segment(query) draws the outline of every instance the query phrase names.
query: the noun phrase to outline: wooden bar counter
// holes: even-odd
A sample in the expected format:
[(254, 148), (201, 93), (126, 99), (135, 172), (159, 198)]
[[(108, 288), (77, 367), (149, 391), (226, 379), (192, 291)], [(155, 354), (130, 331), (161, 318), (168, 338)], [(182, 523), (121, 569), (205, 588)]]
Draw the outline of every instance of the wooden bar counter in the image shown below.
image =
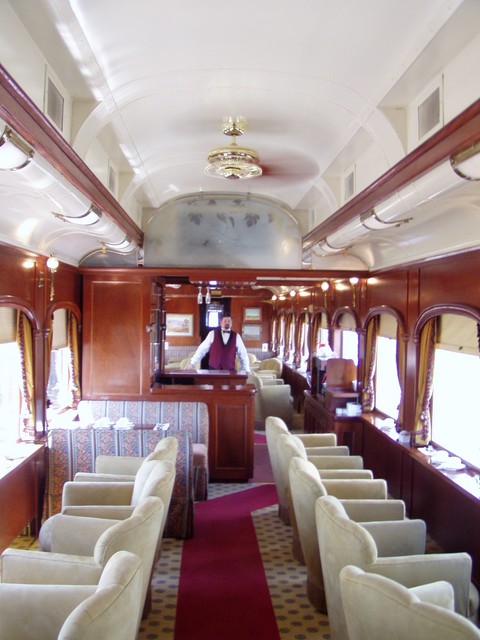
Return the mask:
[[(172, 402), (185, 400), (204, 403), (208, 406), (209, 424), (209, 439), (208, 448), (210, 481), (248, 481), (253, 475), (254, 425), (254, 395), (256, 390), (254, 385), (235, 383), (243, 379), (236, 374), (228, 374), (229, 384), (198, 384), (188, 385), (156, 384), (151, 388), (151, 396), (155, 399)], [(204, 378), (200, 376), (197, 380), (208, 379), (209, 370)], [(189, 373), (199, 373), (194, 371)]]

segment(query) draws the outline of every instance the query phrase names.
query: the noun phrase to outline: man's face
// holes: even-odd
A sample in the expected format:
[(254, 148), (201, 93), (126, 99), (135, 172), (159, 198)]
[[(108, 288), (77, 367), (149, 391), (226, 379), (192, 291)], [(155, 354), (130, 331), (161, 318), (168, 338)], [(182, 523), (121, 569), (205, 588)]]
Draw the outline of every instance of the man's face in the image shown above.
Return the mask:
[(232, 327), (232, 319), (230, 316), (226, 316), (221, 319), (221, 329), (230, 331)]

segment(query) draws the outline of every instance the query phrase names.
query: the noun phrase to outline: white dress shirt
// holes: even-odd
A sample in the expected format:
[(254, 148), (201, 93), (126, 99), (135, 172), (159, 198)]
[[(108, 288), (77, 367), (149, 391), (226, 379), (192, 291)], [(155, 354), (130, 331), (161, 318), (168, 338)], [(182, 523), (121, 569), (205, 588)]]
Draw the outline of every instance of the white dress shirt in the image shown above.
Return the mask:
[[(196, 368), (198, 368), (202, 360), (209, 351), (213, 343), (215, 331), (211, 330), (204, 340), (199, 346), (191, 359), (191, 364)], [(236, 333), (236, 349), (241, 365), (242, 370), (248, 373), (250, 372), (250, 364), (246, 348), (239, 333)], [(230, 331), (226, 331), (222, 330), (222, 339), (224, 344), (226, 344), (230, 336)]]

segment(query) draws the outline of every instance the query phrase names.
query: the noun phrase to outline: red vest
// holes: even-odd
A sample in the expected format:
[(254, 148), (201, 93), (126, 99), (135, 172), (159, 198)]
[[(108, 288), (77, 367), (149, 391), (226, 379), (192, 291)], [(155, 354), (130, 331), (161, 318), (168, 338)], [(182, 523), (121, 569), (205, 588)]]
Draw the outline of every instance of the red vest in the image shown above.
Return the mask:
[(209, 369), (227, 370), (234, 371), (235, 369), (236, 347), (236, 333), (231, 331), (226, 346), (223, 342), (221, 329), (216, 329), (214, 332), (214, 337), (212, 345), (209, 352)]

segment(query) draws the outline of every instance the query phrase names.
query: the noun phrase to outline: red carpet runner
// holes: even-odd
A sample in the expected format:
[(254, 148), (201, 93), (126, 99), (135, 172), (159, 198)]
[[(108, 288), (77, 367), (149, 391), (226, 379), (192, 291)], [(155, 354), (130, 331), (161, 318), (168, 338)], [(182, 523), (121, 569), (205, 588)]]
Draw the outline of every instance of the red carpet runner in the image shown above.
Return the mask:
[(180, 640), (275, 640), (280, 639), (251, 516), (251, 512), (277, 503), (275, 485), (268, 484), (195, 504), (195, 537), (184, 542), (181, 567), (174, 638)]

